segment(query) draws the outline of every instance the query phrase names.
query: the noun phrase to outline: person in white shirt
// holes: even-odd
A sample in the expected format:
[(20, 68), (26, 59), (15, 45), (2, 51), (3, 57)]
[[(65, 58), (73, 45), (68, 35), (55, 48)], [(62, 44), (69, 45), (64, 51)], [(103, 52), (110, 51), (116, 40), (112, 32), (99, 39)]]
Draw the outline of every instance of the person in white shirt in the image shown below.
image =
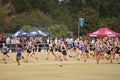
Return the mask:
[(6, 40), (6, 44), (10, 44), (10, 38), (9, 36)]

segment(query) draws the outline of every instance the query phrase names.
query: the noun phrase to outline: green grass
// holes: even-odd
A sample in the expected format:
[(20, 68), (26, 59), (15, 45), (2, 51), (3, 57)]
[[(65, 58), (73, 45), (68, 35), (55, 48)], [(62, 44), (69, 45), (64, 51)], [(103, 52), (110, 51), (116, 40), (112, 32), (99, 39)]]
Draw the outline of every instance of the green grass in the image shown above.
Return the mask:
[[(101, 60), (99, 66), (96, 65), (96, 61), (93, 59), (91, 58), (87, 61), (89, 62), (83, 62), (83, 60), (78, 61), (74, 58), (69, 58), (71, 59), (66, 62), (62, 62), (63, 66), (61, 67), (59, 66), (61, 63), (57, 61), (54, 60), (52, 55), (50, 55), (50, 59), (49, 60), (45, 60), (46, 56), (46, 53), (38, 53), (37, 56), (39, 57), (39, 61), (37, 62), (36, 63), (35, 59), (31, 58), (31, 61), (29, 63), (25, 63), (22, 59), (20, 67), (19, 64), (18, 66), (15, 60), (15, 53), (11, 53), (10, 56), (10, 58), (8, 60), (8, 64), (4, 64), (3, 61), (0, 60), (0, 80), (120, 80), (120, 64), (116, 64), (118, 63), (115, 61), (111, 64), (105, 60)], [(26, 55), (24, 52), (24, 56)]]

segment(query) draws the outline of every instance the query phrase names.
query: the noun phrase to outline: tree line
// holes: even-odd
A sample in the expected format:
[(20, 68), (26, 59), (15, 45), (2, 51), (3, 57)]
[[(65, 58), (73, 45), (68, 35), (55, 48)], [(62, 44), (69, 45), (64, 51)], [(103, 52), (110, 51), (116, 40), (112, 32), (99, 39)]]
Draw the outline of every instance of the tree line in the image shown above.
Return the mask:
[(28, 32), (34, 29), (34, 28), (38, 28), (42, 30), (43, 31), (50, 33), (53, 37), (57, 37), (76, 36), (77, 38), (78, 32), (78, 26), (79, 18), (84, 18), (85, 23), (84, 28), (81, 28), (80, 30), (80, 34), (81, 36), (94, 31), (101, 27), (108, 27), (115, 31), (119, 32), (120, 30), (120, 26), (119, 28), (120, 22), (120, 0), (1, 0), (0, 3), (0, 33), (3, 34), (8, 34), (13, 33), (19, 30), (20, 29), (22, 29)]

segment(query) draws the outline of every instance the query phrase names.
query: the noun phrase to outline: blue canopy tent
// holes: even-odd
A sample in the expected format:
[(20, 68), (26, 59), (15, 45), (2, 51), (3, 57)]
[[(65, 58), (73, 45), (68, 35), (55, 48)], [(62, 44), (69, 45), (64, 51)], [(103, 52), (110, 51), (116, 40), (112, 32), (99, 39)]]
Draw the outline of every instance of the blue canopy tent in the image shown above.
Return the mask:
[(42, 36), (50, 36), (50, 35), (46, 33), (41, 31), (42, 30), (36, 29), (31, 32), (27, 34), (29, 35), (27, 36), (37, 36), (35, 37)]
[(33, 31), (29, 33), (28, 32), (27, 36), (33, 36), (38, 37), (43, 35), (35, 31)]
[(27, 33), (25, 32), (21, 29), (20, 30), (13, 34), (12, 36), (17, 37), (27, 37)]
[(37, 31), (41, 34), (43, 35), (41, 36), (50, 36), (50, 34), (48, 34), (44, 32), (43, 32), (40, 30)]

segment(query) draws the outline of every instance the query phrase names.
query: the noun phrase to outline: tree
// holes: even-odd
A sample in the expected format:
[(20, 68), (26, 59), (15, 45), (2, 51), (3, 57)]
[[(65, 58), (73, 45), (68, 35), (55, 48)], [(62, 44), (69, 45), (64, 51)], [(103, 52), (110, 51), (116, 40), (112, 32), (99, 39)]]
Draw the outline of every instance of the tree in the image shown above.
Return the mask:
[(27, 32), (29, 32), (35, 29), (31, 26), (27, 25), (23, 25), (22, 27), (22, 31), (23, 30)]
[(113, 17), (111, 18), (101, 18), (100, 21), (100, 26), (107, 27), (108, 27), (115, 31), (119, 32), (120, 31), (119, 24), (120, 26), (120, 22), (119, 18)]
[(44, 30), (47, 30), (48, 27), (52, 25), (52, 19), (48, 17), (48, 16), (43, 14), (41, 11), (36, 10), (32, 10), (29, 12), (25, 12), (21, 14), (15, 16), (14, 20), (13, 18), (9, 26), (10, 28), (11, 33), (12, 31), (16, 31), (20, 29), (25, 25), (28, 25), (32, 27), (30, 28), (34, 27), (32, 28), (40, 27)]
[(61, 38), (62, 37), (66, 37), (67, 33), (68, 30), (66, 26), (62, 25), (55, 25), (57, 24), (53, 25), (50, 27), (49, 26), (49, 31), (48, 31), (52, 36), (53, 37), (57, 37)]
[(97, 27), (100, 27), (99, 24), (99, 12), (93, 8), (87, 7), (88, 8), (83, 8), (79, 13), (79, 17), (77, 18), (84, 18), (85, 22), (85, 25), (83, 29), (81, 29), (80, 33), (81, 31), (81, 35), (86, 35), (84, 34), (89, 33), (99, 28)]
[[(77, 35), (79, 18), (83, 17), (85, 20), (85, 24), (84, 28), (80, 29), (81, 35), (83, 35), (85, 34), (93, 31), (100, 27), (107, 26), (108, 26), (116, 31), (120, 30), (119, 29), (120, 17), (120, 0), (60, 0), (19, 0), (1, 0), (0, 3), (0, 32), (8, 32), (10, 33), (16, 31), (26, 25), (28, 25), (32, 28), (39, 27), (44, 31), (48, 31), (51, 27), (52, 25), (57, 28), (55, 24), (60, 25), (60, 26), (63, 25), (67, 28), (67, 31), (73, 32), (76, 37)], [(4, 29), (4, 30), (1, 29), (5, 28)]]
[[(14, 18), (13, 11), (14, 10), (13, 5), (9, 2), (5, 4), (4, 5), (1, 1), (0, 4), (0, 29), (1, 31), (0, 32), (4, 33), (5, 32), (9, 32), (9, 28), (8, 25), (10, 25), (11, 20)], [(3, 28), (4, 28), (4, 29), (3, 30)]]

